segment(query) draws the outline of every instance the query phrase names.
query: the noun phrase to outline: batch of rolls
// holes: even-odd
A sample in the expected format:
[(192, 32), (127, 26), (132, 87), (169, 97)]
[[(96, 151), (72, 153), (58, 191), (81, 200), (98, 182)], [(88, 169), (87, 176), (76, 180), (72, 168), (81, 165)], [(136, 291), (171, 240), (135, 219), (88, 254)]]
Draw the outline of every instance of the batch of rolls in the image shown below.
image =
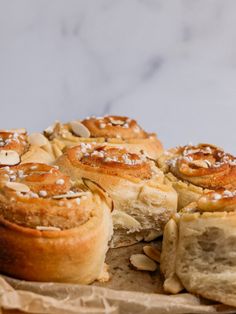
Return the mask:
[(203, 144), (182, 146), (165, 151), (156, 134), (144, 131), (133, 119), (117, 116), (105, 116), (103, 117), (91, 117), (66, 123), (56, 122), (43, 132), (28, 134), (25, 129), (0, 130), (0, 273), (20, 279), (35, 281), (67, 282), (89, 284), (96, 280), (102, 280), (106, 274), (105, 259), (108, 249), (132, 245), (141, 241), (150, 242), (163, 235), (160, 267), (165, 279), (164, 288), (166, 292), (175, 294), (184, 289), (195, 294), (236, 307), (236, 158), (213, 145)]

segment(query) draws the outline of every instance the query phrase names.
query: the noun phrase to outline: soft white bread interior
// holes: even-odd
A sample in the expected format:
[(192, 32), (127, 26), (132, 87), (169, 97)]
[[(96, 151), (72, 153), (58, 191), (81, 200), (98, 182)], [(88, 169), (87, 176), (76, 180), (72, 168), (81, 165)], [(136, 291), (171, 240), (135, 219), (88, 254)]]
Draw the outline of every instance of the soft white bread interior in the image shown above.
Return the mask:
[(150, 241), (161, 235), (166, 224), (171, 216), (176, 212), (177, 204), (177, 194), (170, 183), (166, 183), (162, 171), (156, 167), (154, 162), (142, 156), (129, 153), (124, 149), (112, 148), (105, 146), (80, 145), (66, 151), (64, 155), (59, 158), (56, 163), (62, 172), (70, 176), (73, 181), (80, 180), (86, 177), (100, 185), (110, 196), (114, 203), (114, 210), (112, 214), (115, 233), (111, 245), (113, 247), (125, 246), (134, 244), (142, 240)]
[[(165, 227), (161, 260), (161, 269), (165, 277), (164, 287), (167, 292), (174, 293), (181, 291), (181, 285), (189, 292), (200, 295), (206, 298), (227, 304), (232, 306), (236, 306), (236, 219), (235, 194), (227, 191), (210, 194), (201, 198), (197, 203), (193, 203), (180, 212), (180, 216), (171, 220)], [(179, 286), (179, 290), (175, 288)]]

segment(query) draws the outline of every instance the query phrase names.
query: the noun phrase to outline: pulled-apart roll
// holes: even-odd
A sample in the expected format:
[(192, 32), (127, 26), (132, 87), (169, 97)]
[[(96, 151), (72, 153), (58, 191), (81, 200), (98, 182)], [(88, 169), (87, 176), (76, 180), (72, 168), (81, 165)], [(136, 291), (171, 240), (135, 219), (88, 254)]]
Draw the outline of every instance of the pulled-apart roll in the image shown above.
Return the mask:
[(62, 172), (68, 175), (75, 181), (83, 178), (87, 178), (99, 184), (110, 196), (114, 202), (114, 210), (112, 214), (115, 233), (112, 244), (113, 247), (126, 246), (143, 240), (150, 241), (162, 234), (164, 226), (174, 212), (176, 212), (177, 202), (177, 194), (170, 184), (165, 182), (163, 173), (155, 165), (155, 163), (144, 156), (128, 152), (125, 148), (121, 148), (99, 145), (82, 143), (78, 146), (67, 150), (64, 155), (59, 158), (56, 163)]
[(165, 277), (164, 288), (167, 292), (176, 293), (185, 288), (192, 293), (200, 295), (206, 298), (221, 302), (229, 305), (236, 306), (236, 192), (232, 192), (227, 190), (222, 191), (212, 192), (201, 197), (198, 201), (191, 204), (181, 211), (179, 217), (170, 220), (167, 224), (164, 231), (161, 259), (161, 269)]
[(34, 133), (28, 136), (25, 129), (13, 129), (9, 130), (0, 130), (0, 167), (5, 166), (12, 166), (17, 165), (20, 163), (35, 162), (48, 163), (52, 163), (55, 159), (52, 150), (51, 145), (47, 138), (43, 135), (39, 133)]
[(178, 210), (186, 206), (190, 203), (197, 200), (202, 195), (212, 190), (216, 190), (222, 188), (232, 190), (236, 189), (236, 157), (226, 153), (221, 149), (215, 146), (208, 144), (200, 144), (195, 146), (191, 145), (180, 147), (167, 151), (159, 158), (158, 163), (161, 169), (166, 173), (166, 177), (171, 181), (178, 194)]
[(65, 147), (72, 147), (77, 145), (82, 142), (85, 143), (89, 143), (94, 142), (111, 146), (124, 147), (130, 152), (137, 153), (143, 151), (148, 157), (156, 160), (161, 154), (163, 150), (162, 144), (154, 133), (147, 133), (139, 126), (135, 120), (126, 117), (116, 116), (106, 116), (104, 117), (92, 117), (82, 120), (74, 121), (64, 124), (57, 122), (45, 130), (44, 133), (50, 140), (54, 151), (58, 157), (61, 155)]
[(105, 257), (112, 231), (112, 223), (107, 198), (103, 196), (99, 188), (92, 193), (84, 186), (72, 186), (69, 178), (55, 167), (37, 163), (29, 163), (0, 169), (0, 272), (20, 279), (38, 281), (72, 282), (86, 284), (90, 283), (99, 277), (103, 269)]

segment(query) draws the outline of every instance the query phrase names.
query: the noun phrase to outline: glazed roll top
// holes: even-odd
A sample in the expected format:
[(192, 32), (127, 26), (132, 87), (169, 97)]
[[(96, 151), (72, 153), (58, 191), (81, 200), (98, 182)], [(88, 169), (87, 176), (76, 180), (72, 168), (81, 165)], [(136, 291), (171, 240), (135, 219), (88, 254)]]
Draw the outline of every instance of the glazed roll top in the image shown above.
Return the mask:
[(112, 233), (112, 223), (110, 215), (110, 204), (107, 200), (109, 196), (103, 197), (104, 193), (99, 188), (91, 190), (83, 184), (72, 185), (69, 177), (59, 171), (57, 167), (36, 163), (28, 163), (10, 167), (4, 167), (0, 169), (0, 272), (22, 279), (38, 281), (58, 281), (67, 282), (90, 283), (99, 277), (104, 265), (105, 256)]
[(167, 292), (177, 293), (184, 288), (188, 291), (216, 301), (231, 305), (236, 306), (235, 291), (236, 269), (236, 262), (235, 258), (236, 250), (235, 242), (236, 238), (236, 192), (227, 190), (220, 190), (203, 195), (197, 202), (189, 205), (180, 211), (179, 215), (170, 220), (166, 226), (164, 231), (162, 252), (161, 257), (161, 269), (165, 276), (165, 280), (164, 287)]
[(90, 132), (91, 136), (97, 138), (97, 137), (112, 138), (119, 138), (124, 140), (135, 139), (144, 139), (148, 138), (148, 134), (139, 126), (135, 120), (126, 117), (118, 116), (107, 116), (98, 118), (93, 117), (80, 121)]
[(113, 222), (116, 232), (113, 241), (113, 247), (133, 244), (142, 240), (151, 240), (161, 234), (164, 226), (171, 214), (176, 211), (177, 199), (176, 193), (169, 184), (165, 184), (163, 174), (155, 165), (155, 163), (142, 154), (129, 153), (125, 148), (110, 147), (109, 145), (101, 145), (80, 143), (81, 144), (73, 148), (68, 149), (65, 154), (57, 160), (57, 164), (62, 172), (66, 173), (75, 181), (83, 178), (87, 178), (97, 183), (110, 195), (114, 202)]
[(116, 116), (106, 116), (104, 117), (93, 117), (78, 121), (72, 121), (66, 124), (64, 124), (57, 122), (52, 126), (48, 128), (44, 131), (45, 134), (56, 148), (59, 156), (61, 151), (66, 147), (72, 147), (81, 142), (89, 143), (93, 142), (98, 143), (109, 143), (110, 146), (124, 146), (131, 152), (137, 153), (143, 150), (150, 158), (157, 159), (163, 151), (162, 145), (154, 133), (147, 133), (139, 126), (135, 120), (126, 117)]
[(0, 205), (1, 203), (0, 213), (4, 218), (17, 224), (31, 228), (50, 227), (61, 229), (67, 229), (75, 227), (87, 221), (90, 216), (94, 206), (91, 193), (82, 191), (76, 188), (72, 189), (70, 181), (68, 177), (55, 168), (44, 164), (39, 164), (29, 163), (9, 168), (5, 167), (0, 170)]
[[(205, 192), (204, 189), (210, 190), (225, 189), (233, 190), (236, 189), (236, 158), (217, 147), (209, 144), (200, 144), (196, 146), (189, 145), (171, 150), (167, 152), (160, 158), (159, 163), (160, 167), (168, 174), (167, 177), (174, 182), (174, 186), (179, 193), (181, 206), (179, 206), (180, 208), (185, 206), (189, 203), (196, 200)], [(185, 186), (180, 183), (181, 181), (185, 183)]]
[(107, 146), (99, 146), (88, 144), (81, 144), (81, 145), (67, 151), (67, 155), (72, 164), (76, 165), (93, 170), (99, 171), (116, 176), (125, 177), (129, 177), (131, 180), (138, 181), (142, 179), (149, 179), (152, 177), (152, 173), (150, 163), (148, 163), (146, 158), (142, 155), (140, 156), (134, 153), (130, 153), (125, 149), (120, 149)]
[(24, 154), (27, 149), (28, 145), (27, 141), (26, 132), (23, 128), (22, 130), (1, 130), (0, 133), (0, 166), (10, 166), (19, 164), (21, 160), (21, 156)]
[(233, 156), (214, 146), (206, 144), (201, 144), (197, 146), (187, 146), (180, 148), (176, 151), (177, 157), (176, 157), (170, 161), (170, 170), (179, 178), (204, 188), (215, 189), (223, 188), (230, 189), (236, 189), (236, 158)]

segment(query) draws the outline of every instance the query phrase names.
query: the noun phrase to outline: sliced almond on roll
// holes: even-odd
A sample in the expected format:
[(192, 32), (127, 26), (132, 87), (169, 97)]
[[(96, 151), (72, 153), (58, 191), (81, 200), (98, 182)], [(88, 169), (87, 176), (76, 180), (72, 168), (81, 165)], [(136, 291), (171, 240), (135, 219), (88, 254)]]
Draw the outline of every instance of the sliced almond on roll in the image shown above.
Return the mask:
[(57, 227), (53, 227), (49, 226), (51, 227), (43, 226), (37, 226), (36, 229), (40, 231), (61, 231), (61, 229)]
[(116, 120), (110, 119), (110, 121), (112, 124), (113, 125), (120, 125), (121, 126), (125, 124), (125, 121), (120, 120)]
[(0, 165), (11, 166), (16, 165), (20, 163), (20, 157), (18, 153), (16, 151), (12, 150), (0, 150)]
[(60, 199), (64, 198), (71, 199), (76, 198), (87, 195), (89, 194), (86, 192), (76, 192), (74, 193), (70, 193), (58, 195), (53, 196), (52, 198), (55, 199)]
[(51, 145), (55, 158), (59, 158), (63, 153), (61, 149), (59, 147), (58, 143), (53, 143), (52, 146)]
[(90, 132), (87, 127), (82, 124), (81, 122), (77, 121), (71, 121), (69, 124), (74, 134), (80, 137), (87, 138), (91, 137), (90, 136)]
[(209, 163), (208, 161), (200, 160), (194, 160), (190, 162), (192, 163), (190, 164), (194, 164), (192, 165), (202, 168), (207, 168), (209, 167)]
[(155, 248), (151, 246), (147, 246), (149, 245), (145, 246), (144, 245), (143, 250), (145, 254), (146, 255), (153, 260), (159, 263), (160, 263), (160, 255), (161, 255), (160, 251), (159, 251)]
[(47, 139), (43, 134), (39, 133), (33, 133), (28, 136), (28, 140), (31, 145), (39, 146), (40, 147), (48, 144), (48, 140)]
[(141, 227), (140, 223), (134, 218), (126, 213), (122, 211), (116, 210), (114, 210), (112, 214), (113, 223), (115, 226), (117, 225), (122, 227), (126, 229), (137, 229)]
[(114, 208), (114, 204), (113, 201), (105, 190), (97, 183), (87, 178), (82, 178), (82, 180), (85, 186), (91, 190), (93, 192), (99, 194), (100, 197), (105, 200), (110, 208), (112, 212)]
[(8, 182), (7, 181), (6, 186), (9, 188), (15, 191), (19, 192), (23, 192), (25, 193), (30, 192), (30, 188), (26, 185), (22, 183), (16, 182)]
[(137, 270), (150, 271), (155, 271), (157, 268), (157, 264), (151, 259), (145, 255), (143, 254), (133, 254), (130, 258), (130, 262)]

